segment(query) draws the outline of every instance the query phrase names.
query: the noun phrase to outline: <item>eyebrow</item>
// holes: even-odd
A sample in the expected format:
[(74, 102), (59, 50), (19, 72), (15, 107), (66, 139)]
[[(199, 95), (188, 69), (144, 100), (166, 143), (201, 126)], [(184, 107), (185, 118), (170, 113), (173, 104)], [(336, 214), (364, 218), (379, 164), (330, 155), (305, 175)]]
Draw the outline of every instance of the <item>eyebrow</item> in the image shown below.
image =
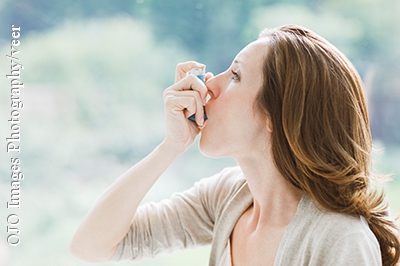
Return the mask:
[(234, 63), (238, 64), (242, 63), (238, 60), (236, 59), (235, 58)]

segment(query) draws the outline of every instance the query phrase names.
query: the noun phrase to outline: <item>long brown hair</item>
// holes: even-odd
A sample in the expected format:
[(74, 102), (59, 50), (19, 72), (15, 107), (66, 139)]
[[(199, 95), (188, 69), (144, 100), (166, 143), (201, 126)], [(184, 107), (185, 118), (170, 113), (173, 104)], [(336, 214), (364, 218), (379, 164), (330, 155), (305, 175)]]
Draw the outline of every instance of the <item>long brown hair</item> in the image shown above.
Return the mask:
[(362, 82), (355, 68), (344, 55), (326, 40), (309, 30), (296, 26), (285, 26), (274, 29), (263, 30), (258, 38), (269, 38), (269, 43), (263, 65), (264, 82), (256, 101), (256, 107), (270, 119), (272, 124), (272, 151), (275, 164), (283, 176), (295, 186), (306, 192), (320, 205), (330, 211), (350, 214), (361, 215), (365, 218), (380, 244), (383, 265), (394, 265), (399, 262), (400, 252), (399, 229), (388, 213), (388, 206), (383, 192), (377, 190), (370, 185), (370, 179), (374, 178), (370, 169), (371, 165), (372, 139), (370, 133), (366, 102), (363, 95)]

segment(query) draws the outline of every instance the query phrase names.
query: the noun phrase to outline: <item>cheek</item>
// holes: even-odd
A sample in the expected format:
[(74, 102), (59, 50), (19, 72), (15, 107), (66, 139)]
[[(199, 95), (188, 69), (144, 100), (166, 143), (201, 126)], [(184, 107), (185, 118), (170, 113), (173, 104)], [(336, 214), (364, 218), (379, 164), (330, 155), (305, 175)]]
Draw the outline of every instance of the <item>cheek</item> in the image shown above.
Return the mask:
[[(214, 126), (210, 124), (205, 127), (201, 135), (199, 146), (200, 150), (204, 155), (217, 158), (226, 157), (231, 157), (235, 158), (239, 156), (242, 156), (250, 151), (260, 148), (268, 143), (267, 139), (268, 132), (265, 127), (258, 123), (256, 119), (252, 116), (242, 120), (238, 119), (233, 123), (221, 123)], [(225, 122), (229, 122), (226, 119)]]
[(253, 105), (253, 101), (247, 101), (242, 97), (231, 97), (227, 96), (222, 98), (222, 97), (211, 103), (213, 108), (210, 108), (210, 116), (205, 127), (202, 132), (200, 140), (200, 144), (199, 148), (204, 155), (212, 157), (221, 157), (232, 156), (243, 148), (251, 143), (259, 132), (259, 126), (254, 115)]
[(231, 128), (229, 126), (229, 122), (227, 116), (222, 116), (225, 118), (218, 119), (214, 116), (212, 120), (211, 118), (207, 121), (206, 125), (202, 131), (201, 134), (199, 146), (201, 152), (205, 155), (211, 157), (220, 157), (224, 156), (224, 152), (231, 142), (232, 136)]
[(210, 108), (210, 114), (205, 126), (201, 133), (201, 136), (199, 146), (201, 152), (205, 155), (211, 157), (221, 157), (226, 156), (227, 149), (232, 143), (234, 139), (234, 132), (236, 117), (237, 115), (234, 109), (230, 108), (228, 104), (224, 103), (218, 104), (218, 102), (215, 102), (215, 108)]
[(214, 104), (214, 112), (217, 118), (221, 123), (227, 120), (230, 124), (235, 121), (246, 113), (248, 113), (248, 110), (252, 103), (248, 96), (249, 95), (244, 95), (228, 91), (224, 94), (221, 95), (221, 97), (217, 98)]

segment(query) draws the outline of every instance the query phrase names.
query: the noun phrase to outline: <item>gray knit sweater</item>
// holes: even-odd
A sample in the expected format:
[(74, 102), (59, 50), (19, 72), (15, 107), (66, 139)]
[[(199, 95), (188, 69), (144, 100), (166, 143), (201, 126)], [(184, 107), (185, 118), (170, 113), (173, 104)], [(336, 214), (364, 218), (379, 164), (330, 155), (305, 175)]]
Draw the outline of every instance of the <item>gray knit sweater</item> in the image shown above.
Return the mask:
[[(175, 194), (169, 199), (156, 203), (150, 203), (143, 205), (138, 209), (129, 231), (125, 237), (120, 243), (111, 261), (128, 260), (138, 260), (144, 257), (153, 257), (161, 252), (203, 245), (212, 244), (209, 266), (231, 266), (229, 241), (232, 230), (241, 214), (251, 205), (253, 200), (245, 179), (239, 167), (225, 169), (220, 173), (212, 177), (203, 179), (195, 184), (192, 188), (184, 192)], [(381, 265), (379, 243), (369, 228), (364, 218), (324, 211), (313, 203), (309, 196), (304, 195), (299, 204), (295, 217), (288, 226), (281, 241), (275, 260), (274, 266), (305, 265), (313, 266), (328, 265), (358, 265), (369, 266)]]

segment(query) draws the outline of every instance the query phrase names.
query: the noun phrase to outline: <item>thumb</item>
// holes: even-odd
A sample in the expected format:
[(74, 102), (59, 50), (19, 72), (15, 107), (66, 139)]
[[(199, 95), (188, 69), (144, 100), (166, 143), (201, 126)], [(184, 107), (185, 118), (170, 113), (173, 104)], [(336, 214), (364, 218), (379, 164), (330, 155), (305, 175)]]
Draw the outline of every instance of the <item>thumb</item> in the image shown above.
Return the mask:
[(205, 75), (205, 80), (206, 82), (210, 79), (214, 77), (214, 74), (211, 72), (207, 72)]

